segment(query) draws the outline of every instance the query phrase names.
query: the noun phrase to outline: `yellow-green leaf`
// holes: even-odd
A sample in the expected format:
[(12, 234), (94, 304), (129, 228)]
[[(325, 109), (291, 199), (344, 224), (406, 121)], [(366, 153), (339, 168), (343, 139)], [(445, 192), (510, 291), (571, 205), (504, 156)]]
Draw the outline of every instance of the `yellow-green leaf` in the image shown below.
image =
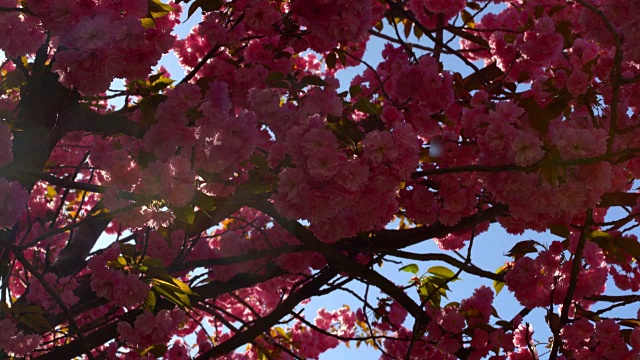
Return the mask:
[(408, 264), (410, 265), (403, 266), (403, 267), (399, 269), (399, 271), (410, 272), (408, 273), (416, 274), (419, 272), (419, 268), (417, 264)]
[(435, 266), (428, 269), (427, 272), (435, 275), (443, 279), (449, 279), (455, 276), (455, 273), (451, 270), (443, 266)]

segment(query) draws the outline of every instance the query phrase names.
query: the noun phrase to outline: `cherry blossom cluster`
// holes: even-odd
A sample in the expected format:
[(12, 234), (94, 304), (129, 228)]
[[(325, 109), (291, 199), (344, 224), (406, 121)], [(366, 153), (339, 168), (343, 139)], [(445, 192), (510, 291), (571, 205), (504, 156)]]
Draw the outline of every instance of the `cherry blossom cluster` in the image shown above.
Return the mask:
[[(67, 86), (76, 88), (83, 92), (91, 94), (105, 91), (114, 78), (142, 78), (149, 74), (151, 67), (172, 47), (175, 37), (170, 33), (179, 20), (173, 15), (151, 18), (147, 17), (150, 11), (147, 0), (126, 1), (84, 1), (80, 4), (70, 1), (30, 0), (25, 3), (30, 11), (28, 15), (17, 12), (1, 14), (4, 20), (2, 27), (17, 35), (3, 38), (8, 44), (1, 46), (11, 56), (18, 56), (32, 53), (45, 42), (45, 29), (58, 49), (55, 55), (54, 70), (59, 73), (61, 82)], [(2, 4), (7, 7), (16, 7), (17, 2), (9, 0)], [(148, 22), (140, 22), (143, 18), (147, 18)]]

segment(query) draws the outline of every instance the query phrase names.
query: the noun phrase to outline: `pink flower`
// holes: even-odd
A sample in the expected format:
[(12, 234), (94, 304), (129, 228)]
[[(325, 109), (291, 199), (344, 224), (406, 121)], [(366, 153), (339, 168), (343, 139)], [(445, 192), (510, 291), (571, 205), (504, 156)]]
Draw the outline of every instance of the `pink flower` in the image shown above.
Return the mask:
[(330, 130), (322, 128), (313, 128), (305, 135), (301, 142), (305, 155), (310, 156), (315, 155), (320, 149), (324, 149), (335, 150), (338, 148), (338, 141), (334, 134)]
[(594, 332), (594, 327), (589, 320), (585, 318), (580, 319), (575, 321), (571, 324), (563, 327), (561, 330), (561, 335), (566, 347), (574, 349), (579, 349), (583, 347), (588, 346), (590, 339)]
[(524, 325), (526, 324), (520, 324), (514, 332), (514, 337), (513, 342), (515, 346), (523, 348), (527, 348), (532, 341), (533, 329), (530, 324)]
[(513, 140), (510, 151), (508, 155), (510, 159), (518, 166), (526, 166), (534, 164), (544, 156), (544, 152), (542, 148), (542, 143), (538, 137), (534, 135), (520, 131)]
[(91, 278), (91, 289), (95, 291), (97, 296), (102, 297), (119, 305), (129, 308), (134, 307), (144, 302), (150, 289), (148, 285), (141, 281), (137, 275), (131, 274), (126, 274), (121, 271), (102, 268), (93, 270)]
[[(482, 286), (476, 289), (475, 289), (473, 294), (470, 298), (466, 299), (461, 302), (461, 310), (471, 313), (475, 316), (468, 320), (469, 323), (480, 322), (488, 322), (493, 311), (492, 306), (494, 295), (492, 290), (486, 286)], [(470, 321), (474, 319), (477, 321)]]
[(26, 210), (26, 206), (28, 195), (25, 189), (16, 181), (9, 182), (4, 178), (0, 178), (0, 229), (12, 227), (14, 224), (24, 212)]
[(571, 94), (572, 96), (577, 97), (582, 94), (586, 92), (589, 79), (588, 75), (582, 71), (575, 69), (568, 78), (566, 85), (567, 89)]
[(147, 310), (143, 313), (137, 316), (132, 327), (130, 323), (122, 322), (118, 322), (118, 331), (123, 340), (134, 346), (147, 347), (151, 345), (166, 343), (171, 337), (172, 333), (178, 329), (181, 324), (185, 321), (185, 314), (180, 310), (176, 310), (170, 311), (162, 308), (155, 316), (151, 312)]
[(269, 3), (260, 1), (254, 1), (249, 3), (244, 13), (247, 28), (256, 31), (268, 31), (277, 24), (278, 21), (281, 21), (281, 14), (272, 6)]
[(388, 315), (389, 319), (392, 324), (396, 326), (402, 326), (408, 314), (408, 311), (398, 303), (395, 301), (391, 303)]
[[(60, 296), (67, 307), (71, 307), (77, 303), (80, 299), (74, 294), (74, 290), (78, 287), (78, 283), (76, 279), (67, 277), (58, 279), (56, 275), (52, 273), (44, 273), (44, 278), (48, 284), (58, 291), (58, 295)], [(29, 294), (27, 296), (28, 301), (34, 303), (38, 304), (47, 310), (57, 313), (61, 311), (61, 310), (58, 304), (40, 282), (36, 279), (32, 278)]]
[(0, 348), (12, 355), (18, 357), (23, 357), (33, 353), (41, 343), (42, 339), (39, 335), (26, 335), (19, 332), (14, 322), (7, 318), (0, 320)]
[(392, 134), (388, 132), (383, 132), (375, 130), (366, 135), (363, 141), (365, 158), (377, 164), (385, 162), (394, 162), (400, 153)]
[(320, 180), (325, 180), (334, 176), (342, 167), (346, 165), (346, 156), (338, 151), (327, 148), (322, 148), (308, 158), (307, 164), (310, 175)]

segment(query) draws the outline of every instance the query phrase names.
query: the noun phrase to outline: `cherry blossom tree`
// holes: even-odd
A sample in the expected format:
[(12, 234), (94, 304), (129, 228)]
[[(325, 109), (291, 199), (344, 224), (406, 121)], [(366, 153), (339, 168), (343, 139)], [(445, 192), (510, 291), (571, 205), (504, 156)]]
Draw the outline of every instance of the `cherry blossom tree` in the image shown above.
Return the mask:
[[(175, 0), (0, 0), (0, 47), (6, 56), (0, 70), (0, 357), (39, 359), (314, 359), (342, 343), (374, 347), (383, 359), (640, 359), (640, 320), (635, 316), (640, 298), (640, 244), (633, 232), (640, 220), (640, 203), (633, 183), (640, 178), (640, 41), (638, 0), (403, 0)], [(513, 235), (513, 249), (491, 269), (480, 268), (471, 256), (474, 239), (494, 222)], [(298, 310), (311, 299), (338, 291), (350, 292), (356, 305), (319, 310), (314, 319)], [(446, 303), (452, 282), (472, 276), (487, 279), (492, 286), (478, 286), (471, 296)], [(513, 295), (522, 308), (513, 319), (499, 319), (492, 302), (499, 291)], [(397, 284), (380, 272), (379, 264), (400, 259), (409, 285)], [(551, 338), (537, 338), (527, 318), (542, 308)], [(186, 75), (173, 74), (156, 64), (171, 50), (177, 55)], [(373, 38), (385, 43), (379, 64), (362, 59)], [(201, 21), (181, 40), (173, 32), (182, 19), (201, 16)], [(526, 230), (552, 233), (555, 241), (523, 240), (516, 236)], [(434, 241), (442, 251), (434, 253), (415, 252), (413, 245)], [(340, 83), (335, 74), (350, 69), (358, 73), (348, 84)], [(113, 239), (108, 247), (93, 250), (103, 233)], [(351, 291), (348, 283), (364, 283), (365, 294)], [(621, 318), (613, 310), (630, 307), (634, 315)], [(450, 59), (463, 63), (464, 72), (452, 70)]]

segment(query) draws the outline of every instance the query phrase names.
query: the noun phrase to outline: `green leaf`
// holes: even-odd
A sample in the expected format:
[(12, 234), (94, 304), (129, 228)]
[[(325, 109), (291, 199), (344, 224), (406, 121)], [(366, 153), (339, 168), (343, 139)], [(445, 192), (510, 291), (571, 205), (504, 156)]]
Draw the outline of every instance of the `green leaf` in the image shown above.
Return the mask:
[(424, 34), (422, 30), (419, 26), (414, 26), (413, 29), (414, 36), (419, 40)]
[(173, 211), (176, 217), (176, 219), (185, 223), (191, 225), (194, 223), (195, 219), (195, 209), (193, 205), (188, 206), (180, 208), (174, 208)]
[(555, 28), (555, 32), (561, 34), (563, 38), (564, 42), (564, 48), (568, 48), (572, 46), (574, 41), (573, 29), (574, 29), (572, 22), (569, 20), (563, 20), (556, 23)]
[(353, 85), (349, 87), (349, 94), (351, 98), (354, 98), (362, 92), (362, 89), (360, 85)]
[(26, 79), (23, 73), (17, 69), (7, 73), (0, 82), (0, 88), (4, 94), (11, 89), (19, 89), (22, 85), (26, 83)]
[(634, 319), (626, 319), (619, 322), (619, 325), (624, 326), (636, 328), (634, 327), (640, 327), (640, 320)]
[(46, 192), (45, 196), (49, 199), (53, 199), (57, 194), (57, 192), (53, 186), (49, 185), (46, 188)]
[(508, 331), (512, 330), (514, 329), (513, 324), (512, 322), (504, 320), (500, 320), (495, 322), (495, 324), (499, 326)]
[(516, 243), (506, 255), (507, 256), (513, 257), (517, 260), (524, 256), (525, 254), (530, 253), (534, 253), (538, 251), (535, 245), (539, 243), (533, 240), (527, 240)]
[(191, 305), (189, 297), (180, 291), (178, 287), (165, 283), (158, 283), (151, 288), (157, 293), (161, 295), (178, 306), (182, 309), (190, 309)]
[(162, 77), (163, 77), (164, 73), (165, 72), (159, 72), (153, 75), (149, 76), (149, 83), (153, 84), (153, 83), (157, 81)]
[(419, 272), (419, 268), (417, 264), (408, 264), (410, 265), (403, 266), (403, 267), (399, 269), (399, 271), (410, 272), (408, 273), (416, 274)]
[(30, 312), (18, 317), (18, 321), (36, 331), (37, 332), (41, 332), (50, 329), (52, 325), (50, 323), (41, 313)]
[(443, 279), (448, 279), (446, 280), (453, 278), (456, 274), (451, 270), (443, 266), (435, 266), (428, 269), (427, 272), (435, 275)]
[(213, 197), (205, 194), (201, 192), (196, 192), (193, 199), (195, 204), (196, 205), (201, 209), (207, 211), (211, 211), (215, 209), (216, 207), (216, 199)]
[(376, 106), (374, 104), (363, 98), (360, 98), (354, 105), (354, 109), (358, 110), (367, 114), (371, 114), (378, 115), (381, 113), (381, 110)]
[(175, 9), (169, 5), (164, 3), (159, 0), (149, 0), (148, 3), (149, 14), (155, 19), (158, 18), (163, 17), (167, 15)]
[(477, 90), (481, 89), (483, 86), (483, 80), (489, 82), (490, 82), (504, 75), (504, 72), (498, 67), (496, 63), (492, 63), (492, 64), (483, 68), (479, 71), (472, 74), (466, 77), (462, 82), (464, 89), (468, 91)]
[(152, 310), (155, 308), (156, 302), (157, 300), (154, 292), (153, 291), (149, 291), (143, 305), (143, 308), (148, 310)]
[(157, 122), (155, 116), (157, 109), (160, 104), (166, 100), (166, 95), (156, 94), (158, 95), (152, 95), (144, 98), (137, 103), (142, 113), (142, 118), (140, 123), (141, 129), (146, 129), (150, 127)]
[(41, 306), (37, 305), (27, 305), (25, 306), (20, 308), (20, 312), (23, 313), (32, 313), (43, 314), (46, 312), (45, 311)]
[[(223, 4), (223, 0), (195, 0), (190, 6), (188, 10), (188, 15), (187, 20), (200, 8), (203, 12), (210, 12), (219, 10)], [(189, 2), (188, 1), (183, 2)]]
[(176, 288), (171, 291), (187, 295), (195, 295), (188, 285), (180, 280), (172, 277), (170, 281), (159, 279), (153, 279), (153, 283), (157, 285), (161, 285), (165, 287), (171, 287)]
[(461, 305), (459, 304), (461, 303), (453, 301), (455, 302), (450, 302), (443, 307), (445, 308), (450, 307), (457, 308)]
[(630, 341), (633, 330), (629, 329), (623, 329), (621, 330), (620, 331), (620, 335), (624, 340), (627, 344), (631, 345)]
[(149, 268), (156, 267), (164, 267), (164, 265), (162, 261), (156, 258), (150, 257), (147, 256), (141, 263), (143, 265)]
[(477, 11), (482, 9), (482, 6), (476, 2), (467, 2), (466, 6), (471, 9)]
[(410, 21), (406, 19), (403, 21), (404, 25), (404, 37), (408, 39), (412, 31), (412, 29), (413, 23)]
[(265, 82), (268, 84), (269, 84), (275, 81), (280, 81), (285, 80), (285, 75), (281, 72), (272, 72), (267, 75)]
[(281, 336), (286, 339), (288, 340), (290, 336), (286, 333), (282, 327), (274, 327), (273, 329)]
[(303, 77), (300, 81), (302, 84), (309, 85), (324, 86), (328, 84), (324, 81), (324, 80), (317, 76), (312, 75), (308, 75)]
[(337, 57), (335, 52), (332, 52), (327, 55), (325, 59), (326, 64), (329, 69), (335, 69), (336, 65)]
[[(450, 290), (448, 286), (449, 280), (451, 278), (444, 278), (436, 276), (430, 276), (429, 278), (428, 276), (428, 281), (432, 283), (437, 288), (441, 291), (442, 294), (445, 295), (447, 290)], [(440, 290), (444, 290), (444, 292), (443, 292)]]
[(442, 297), (440, 292), (435, 292), (435, 286), (429, 282), (425, 282), (420, 286), (419, 291), (419, 295), (422, 300), (429, 299), (429, 302), (437, 308), (440, 308), (441, 300)]
[(600, 230), (595, 230), (591, 232), (590, 237), (592, 239), (601, 238), (606, 239), (609, 241), (611, 241), (612, 237), (610, 234), (604, 231)]
[(139, 356), (144, 356), (148, 354), (150, 354), (157, 358), (162, 357), (166, 353), (168, 348), (167, 345), (163, 344), (157, 344), (149, 347), (139, 352)]
[(462, 10), (461, 13), (461, 17), (464, 23), (464, 25), (466, 25), (472, 28), (475, 28), (475, 22), (473, 16), (468, 11), (464, 10)]
[(492, 310), (491, 315), (499, 319), (500, 319), (500, 316), (499, 316), (496, 308), (492, 306)]
[(178, 279), (174, 278), (173, 277), (172, 281), (184, 294), (189, 295), (196, 295), (190, 288), (187, 284)]
[(269, 86), (273, 88), (281, 88), (288, 89), (290, 88), (290, 84), (286, 81), (275, 81), (269, 84)]
[(158, 92), (172, 85), (174, 81), (174, 80), (171, 79), (163, 76), (157, 80), (153, 82), (152, 83), (151, 90), (154, 92)]
[(346, 56), (344, 52), (341, 51), (337, 53), (338, 57), (338, 58), (343, 66), (346, 66)]
[(619, 237), (614, 240), (615, 246), (626, 251), (633, 256), (636, 260), (640, 259), (640, 243), (636, 240), (632, 238), (628, 237)]
[[(502, 281), (493, 280), (493, 286), (496, 293), (497, 296), (506, 284)], [(502, 275), (506, 274), (509, 268), (507, 264), (505, 264), (496, 270), (496, 274), (501, 275)]]
[(165, 281), (170, 283), (173, 279), (165, 268), (160, 266), (150, 266), (144, 272), (147, 278), (152, 279), (157, 279)]
[(534, 98), (526, 98), (520, 99), (519, 104), (526, 112), (528, 116), (530, 126), (535, 130), (542, 134), (546, 134), (548, 130), (549, 124), (552, 120), (560, 116), (568, 105), (568, 101), (572, 98), (567, 94), (562, 94), (564, 95), (557, 96), (547, 104), (544, 106), (540, 106)]
[(136, 252), (135, 250), (135, 246), (131, 244), (121, 244), (119, 245), (121, 254), (128, 257), (132, 258), (134, 257)]

